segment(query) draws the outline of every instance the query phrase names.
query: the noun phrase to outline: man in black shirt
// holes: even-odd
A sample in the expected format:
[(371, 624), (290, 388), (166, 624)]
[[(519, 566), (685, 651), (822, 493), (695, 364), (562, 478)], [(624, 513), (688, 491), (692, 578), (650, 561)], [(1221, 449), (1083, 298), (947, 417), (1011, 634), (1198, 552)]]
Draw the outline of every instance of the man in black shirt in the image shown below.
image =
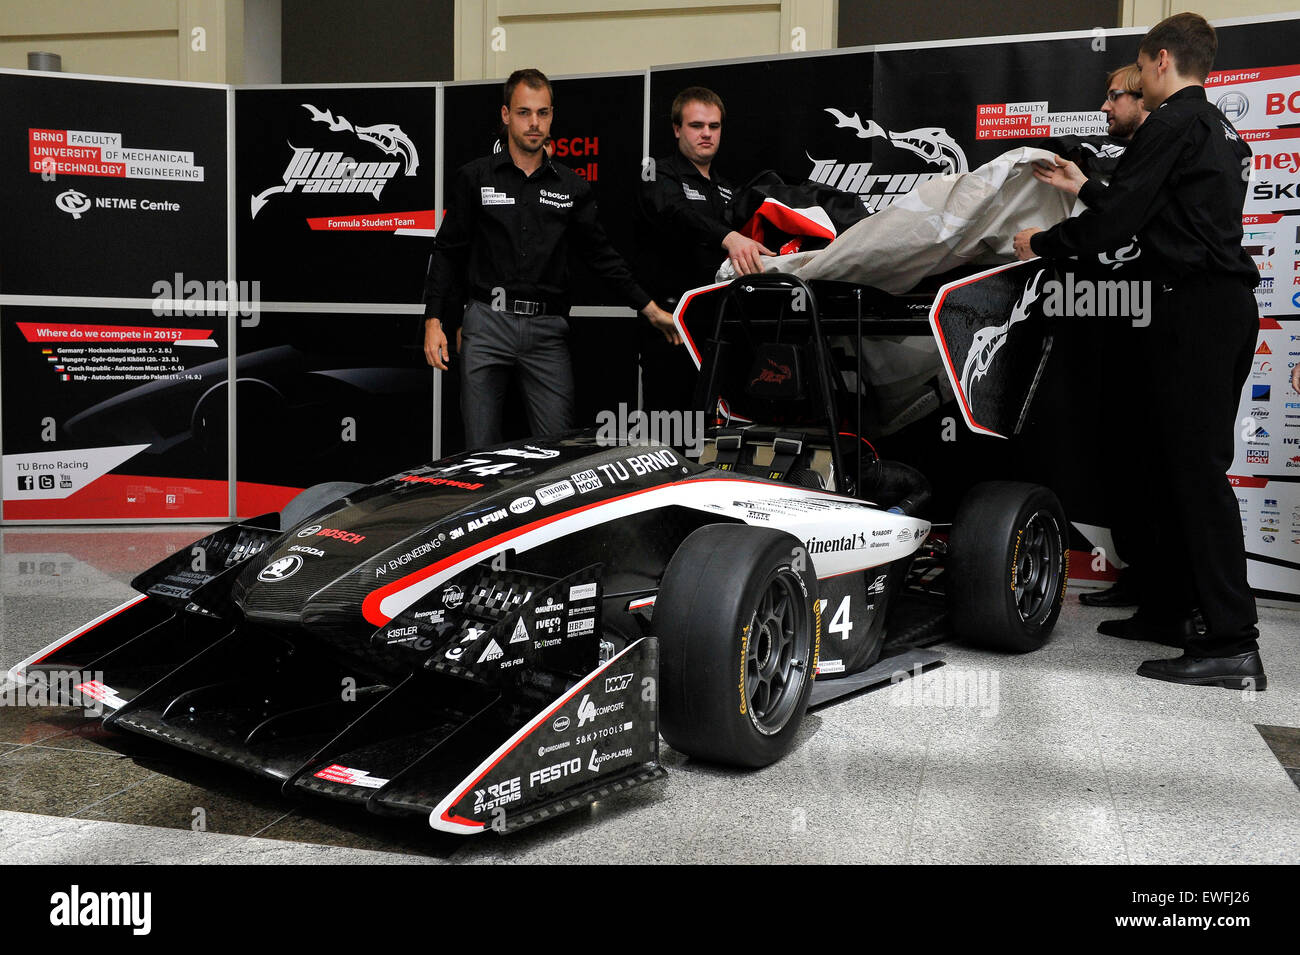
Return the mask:
[[(456, 331), (464, 361), (461, 400), (468, 448), (500, 444), (503, 399), (512, 372), (519, 370), (532, 434), (550, 434), (574, 428), (574, 382), (566, 339), (569, 247), (670, 341), (678, 342), (671, 315), (659, 308), (635, 281), (622, 258), (612, 249), (600, 224), (591, 187), (568, 168), (551, 160), (544, 147), (550, 132), (553, 99), (549, 81), (537, 69), (514, 72), (505, 84), (501, 119), (506, 128), (506, 149), (467, 164), (458, 171), (448, 193), (447, 211), (438, 230), (425, 293), (425, 352), (428, 363), (445, 372), (449, 363), (448, 331)], [(462, 326), (456, 330), (455, 314), (459, 302), (466, 302)]]
[[(1213, 29), (1200, 15), (1184, 13), (1163, 20), (1142, 39), (1138, 57), (1144, 100), (1151, 113), (1135, 135), (1106, 189), (1086, 181), (1078, 194), (1090, 208), (1046, 231), (1027, 228), (1014, 237), (1019, 258), (1083, 256), (1113, 248), (1136, 234), (1142, 251), (1138, 264), (1151, 289), (1149, 324), (1134, 322), (1132, 338), (1146, 372), (1146, 400), (1116, 427), (1142, 429), (1149, 436), (1147, 460), (1132, 462), (1135, 473), (1151, 472), (1153, 486), (1132, 488), (1151, 504), (1149, 528), (1158, 547), (1148, 599), (1123, 636), (1185, 646), (1182, 658), (1143, 662), (1138, 675), (1181, 683), (1263, 689), (1267, 683), (1258, 651), (1255, 603), (1247, 581), (1245, 554), (1237, 501), (1225, 475), (1232, 461), (1237, 405), (1252, 362), (1259, 325), (1253, 290), (1260, 277), (1242, 246), (1242, 213), (1251, 166), (1251, 150), (1217, 109), (1207, 102), (1203, 88), (1217, 45)], [(1193, 607), (1200, 607), (1206, 632), (1199, 635), (1187, 620)]]
[[(1035, 169), (1035, 177), (1075, 196), (1083, 182), (1100, 178), (1110, 180), (1130, 140), (1148, 116), (1142, 97), (1140, 72), (1135, 63), (1115, 69), (1107, 76), (1106, 93), (1101, 108), (1108, 121), (1107, 137), (1079, 137), (1069, 153), (1078, 163), (1058, 161)], [(1159, 555), (1145, 556), (1149, 522), (1141, 503), (1124, 480), (1134, 448), (1122, 445), (1127, 453), (1116, 450), (1111, 460), (1100, 463), (1112, 473), (1103, 486), (1105, 512), (1111, 529), (1114, 555), (1127, 562), (1113, 587), (1082, 593), (1079, 599), (1084, 605), (1104, 607), (1131, 607), (1141, 604), (1144, 566)], [(1083, 346), (1092, 354), (1110, 351), (1110, 371), (1115, 383), (1097, 400), (1105, 402), (1105, 420), (1118, 420), (1132, 408), (1134, 384), (1145, 375), (1123, 329), (1099, 328), (1089, 333)], [(1099, 633), (1122, 636), (1129, 622), (1112, 620), (1100, 623)]]
[[(712, 168), (721, 140), (725, 108), (719, 95), (704, 87), (690, 87), (677, 94), (670, 114), (678, 148), (645, 171), (636, 211), (637, 275), (657, 301), (673, 309), (685, 291), (712, 282), (724, 256), (731, 259), (739, 275), (761, 272), (761, 254), (773, 254), (762, 245), (734, 231), (731, 225), (732, 186)], [(686, 350), (673, 347), (643, 328), (640, 345), (643, 407), (649, 412), (691, 409), (696, 372)]]

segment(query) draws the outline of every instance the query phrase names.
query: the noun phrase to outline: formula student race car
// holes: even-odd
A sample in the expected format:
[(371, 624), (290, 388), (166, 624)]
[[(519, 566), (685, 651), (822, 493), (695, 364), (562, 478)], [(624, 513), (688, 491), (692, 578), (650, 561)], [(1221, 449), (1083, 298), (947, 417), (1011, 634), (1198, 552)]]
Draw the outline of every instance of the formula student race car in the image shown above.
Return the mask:
[[(434, 828), (455, 833), (514, 830), (661, 776), (658, 738), (691, 757), (742, 767), (769, 765), (791, 748), (815, 681), (846, 678), (875, 664), (907, 595), (943, 589), (955, 633), (990, 646), (1022, 652), (1042, 645), (1058, 616), (1066, 578), (1066, 523), (1059, 504), (1045, 487), (1002, 482), (975, 487), (943, 539), (931, 537), (926, 480), (907, 465), (879, 460), (859, 434), (843, 431), (844, 393), (830, 362), (818, 309), (769, 321), (723, 306), (703, 320), (680, 321), (704, 367), (700, 388), (705, 407), (728, 407), (728, 427), (712, 430), (698, 461), (669, 445), (602, 445), (594, 431), (523, 441), (454, 455), (365, 486), (333, 483), (307, 489), (282, 510), (221, 528), (135, 578), (139, 595), (17, 665), (12, 678), (61, 686), (60, 674), (79, 674), (64, 702), (103, 706), (105, 726), (158, 739), (273, 780), (288, 794), (356, 803), (379, 814), (423, 816)], [(738, 281), (736, 291), (815, 291), (768, 275)], [(742, 407), (773, 420), (737, 428)]]

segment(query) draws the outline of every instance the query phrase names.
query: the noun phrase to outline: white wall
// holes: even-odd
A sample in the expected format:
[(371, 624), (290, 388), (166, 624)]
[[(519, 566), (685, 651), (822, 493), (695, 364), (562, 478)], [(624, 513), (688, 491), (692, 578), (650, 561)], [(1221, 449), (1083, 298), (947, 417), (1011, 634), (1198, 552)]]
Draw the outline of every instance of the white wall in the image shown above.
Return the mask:
[(515, 69), (534, 66), (551, 75), (641, 69), (650, 65), (834, 48), (838, 0), (615, 0), (456, 0), (456, 79), (502, 78)]

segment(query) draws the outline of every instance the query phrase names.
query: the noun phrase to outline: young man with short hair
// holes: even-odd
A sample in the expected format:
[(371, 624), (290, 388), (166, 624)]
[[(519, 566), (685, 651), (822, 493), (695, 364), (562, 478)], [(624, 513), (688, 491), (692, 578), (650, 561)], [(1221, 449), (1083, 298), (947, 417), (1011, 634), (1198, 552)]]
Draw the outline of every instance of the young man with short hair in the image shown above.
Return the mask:
[[(672, 309), (685, 291), (712, 282), (723, 257), (730, 258), (740, 275), (761, 272), (761, 254), (773, 254), (761, 244), (736, 232), (731, 225), (732, 186), (713, 166), (721, 143), (725, 106), (716, 92), (696, 85), (679, 92), (671, 105), (670, 117), (677, 148), (644, 171), (636, 209), (637, 275), (656, 299)], [(643, 328), (638, 348), (642, 377), (642, 404), (645, 411), (692, 411), (696, 370), (684, 348), (674, 348)]]
[[(1252, 153), (1235, 129), (1206, 98), (1203, 86), (1218, 46), (1214, 30), (1202, 16), (1183, 12), (1159, 23), (1142, 39), (1137, 60), (1148, 118), (1137, 130), (1108, 187), (1084, 196), (1090, 208), (1046, 231), (1025, 229), (1014, 237), (1019, 258), (1083, 256), (1114, 248), (1136, 234), (1140, 244), (1139, 277), (1152, 283), (1150, 325), (1131, 328), (1132, 343), (1145, 369), (1145, 398), (1118, 427), (1139, 428), (1147, 435), (1148, 456), (1133, 469), (1152, 478), (1131, 488), (1150, 502), (1153, 555), (1149, 596), (1123, 636), (1184, 647), (1183, 657), (1143, 662), (1138, 675), (1187, 684), (1264, 690), (1266, 679), (1258, 650), (1255, 603), (1247, 579), (1245, 552), (1237, 501), (1225, 474), (1233, 458), (1237, 405), (1252, 363), (1259, 325), (1253, 289), (1259, 280), (1257, 269), (1242, 247), (1242, 216)], [(1200, 635), (1189, 621), (1193, 608), (1199, 608), (1207, 631)]]
[(425, 355), (429, 364), (445, 372), (449, 363), (448, 331), (454, 329), (455, 302), (467, 300), (461, 329), (463, 369), (461, 399), (467, 446), (472, 449), (502, 442), (502, 405), (511, 374), (519, 371), (531, 432), (540, 436), (574, 428), (574, 380), (567, 343), (568, 254), (579, 254), (597, 276), (605, 279), (670, 342), (679, 340), (670, 317), (637, 284), (623, 259), (610, 245), (599, 222), (592, 188), (571, 170), (552, 160), (546, 151), (553, 115), (552, 85), (538, 69), (516, 70), (504, 84), (501, 119), (506, 128), (506, 149), (468, 163), (457, 172), (448, 194), (447, 211), (439, 228), (425, 295)]

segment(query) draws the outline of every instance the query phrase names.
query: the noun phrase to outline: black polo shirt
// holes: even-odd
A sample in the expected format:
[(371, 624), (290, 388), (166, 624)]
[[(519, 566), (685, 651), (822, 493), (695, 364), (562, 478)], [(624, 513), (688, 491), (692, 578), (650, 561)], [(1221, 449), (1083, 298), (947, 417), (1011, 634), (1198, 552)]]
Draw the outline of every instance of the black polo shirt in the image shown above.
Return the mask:
[(636, 210), (637, 240), (636, 274), (658, 303), (666, 307), (686, 290), (711, 282), (726, 255), (721, 244), (723, 238), (733, 230), (730, 223), (733, 194), (730, 185), (715, 173), (707, 179), (679, 151), (655, 161), (653, 175), (643, 179)]
[(1235, 276), (1252, 285), (1258, 284), (1258, 270), (1242, 246), (1242, 216), (1252, 155), (1250, 148), (1217, 109), (1207, 101), (1203, 87), (1191, 85), (1173, 94), (1141, 124), (1119, 162), (1108, 188), (1085, 184), (1079, 195), (1090, 208), (1031, 238), (1031, 249), (1038, 255), (1057, 258), (1095, 253), (1119, 247), (1136, 234), (1142, 251), (1139, 267), (1149, 278), (1171, 281), (1197, 274)]
[(547, 158), (533, 174), (527, 176), (512, 160), (507, 148), (498, 153), (475, 160), (458, 169), (448, 193), (446, 214), (436, 234), (434, 255), (425, 290), (425, 316), (438, 318), (451, 328), (459, 324), (459, 306), (467, 297), (491, 301), (495, 290), (501, 287), (509, 298), (546, 302), (551, 313), (567, 313), (570, 249), (588, 265), (593, 273), (609, 282), (626, 304), (639, 311), (652, 300), (635, 281), (624, 259), (612, 248), (598, 220), (596, 202), (590, 185), (568, 168)]

